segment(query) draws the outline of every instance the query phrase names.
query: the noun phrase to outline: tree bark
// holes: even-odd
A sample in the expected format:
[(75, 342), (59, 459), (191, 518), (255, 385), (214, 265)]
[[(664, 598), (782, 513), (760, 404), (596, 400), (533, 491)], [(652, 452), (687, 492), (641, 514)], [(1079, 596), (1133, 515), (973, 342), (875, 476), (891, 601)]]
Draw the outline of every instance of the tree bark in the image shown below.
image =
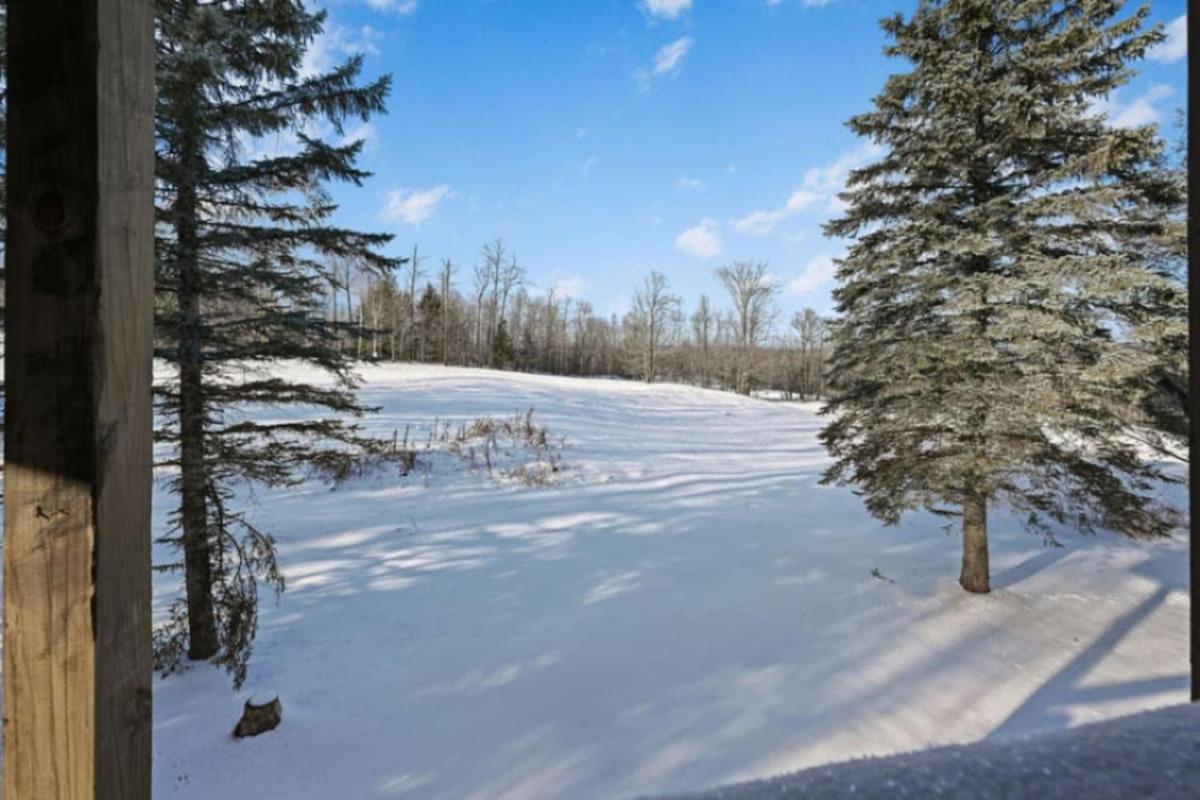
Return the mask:
[(282, 716), (282, 709), (280, 699), (277, 697), (263, 704), (255, 704), (252, 698), (245, 702), (243, 713), (232, 734), (236, 738), (240, 739), (259, 735), (275, 729), (280, 724)]
[(960, 584), (968, 592), (983, 594), (990, 592), (990, 578), (987, 533), (987, 499), (985, 495), (971, 492), (963, 502), (963, 548)]
[(188, 657), (193, 660), (205, 660), (215, 656), (219, 648), (212, 600), (211, 558), (206, 489), (205, 429), (206, 417), (203, 395), (203, 355), (200, 310), (201, 285), (198, 258), (197, 201), (195, 183), (196, 171), (203, 166), (195, 120), (181, 120), (183, 129), (181, 160), (188, 166), (179, 185), (175, 213), (179, 264), (178, 304), (181, 319), (178, 339), (181, 526), (183, 541), (189, 636)]

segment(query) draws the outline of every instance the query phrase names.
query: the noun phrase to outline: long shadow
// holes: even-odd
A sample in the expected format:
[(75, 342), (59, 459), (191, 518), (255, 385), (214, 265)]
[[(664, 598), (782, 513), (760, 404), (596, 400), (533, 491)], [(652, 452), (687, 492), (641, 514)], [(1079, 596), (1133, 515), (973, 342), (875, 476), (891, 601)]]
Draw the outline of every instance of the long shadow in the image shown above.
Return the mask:
[(1006, 589), (1040, 572), (1056, 563), (1071, 552), (1065, 547), (1050, 547), (1044, 552), (1031, 557), (1007, 569), (992, 575), (992, 589)]
[(1183, 679), (1175, 677), (1084, 687), (1081, 682), (1124, 638), (1163, 604), (1171, 592), (1170, 588), (1161, 585), (1154, 593), (1115, 621), (1105, 633), (1030, 696), (1027, 700), (989, 735), (987, 739), (997, 739), (1068, 726), (1071, 721), (1068, 711), (1071, 705), (1084, 702), (1095, 703), (1127, 699), (1178, 688)]

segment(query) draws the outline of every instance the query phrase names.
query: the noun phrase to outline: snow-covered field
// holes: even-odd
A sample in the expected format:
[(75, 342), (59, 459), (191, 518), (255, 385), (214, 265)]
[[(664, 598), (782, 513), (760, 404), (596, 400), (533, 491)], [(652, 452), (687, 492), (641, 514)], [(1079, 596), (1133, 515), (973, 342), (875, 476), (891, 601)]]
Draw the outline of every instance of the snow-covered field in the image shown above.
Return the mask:
[[(823, 422), (812, 406), (756, 400), (685, 387), (403, 366), (366, 369), (364, 399), (384, 410), (366, 423), (379, 433), (536, 409), (535, 420), (567, 438), (569, 471), (552, 487), (530, 488), (444, 468), (427, 477), (370, 476), (336, 487), (314, 481), (297, 490), (255, 493), (254, 521), (277, 536), (289, 588), (278, 604), (267, 601), (248, 684), (235, 694), (225, 674), (206, 667), (156, 682), (154, 790), (157, 798), (421, 798), (452, 799), (621, 798), (765, 776), (835, 759), (1058, 728), (1186, 699), (1186, 549), (1183, 542), (1143, 544), (1063, 534), (1064, 548), (1049, 548), (998, 513), (992, 519), (994, 593), (972, 598), (957, 588), (959, 540), (931, 516), (914, 514), (899, 528), (882, 528), (849, 490), (817, 485), (827, 458), (815, 437)], [(284, 723), (271, 734), (240, 742), (229, 738), (243, 699), (253, 693), (282, 696)], [(171, 499), (159, 490), (155, 518), (161, 527)], [(170, 578), (155, 588), (164, 606), (178, 585)]]

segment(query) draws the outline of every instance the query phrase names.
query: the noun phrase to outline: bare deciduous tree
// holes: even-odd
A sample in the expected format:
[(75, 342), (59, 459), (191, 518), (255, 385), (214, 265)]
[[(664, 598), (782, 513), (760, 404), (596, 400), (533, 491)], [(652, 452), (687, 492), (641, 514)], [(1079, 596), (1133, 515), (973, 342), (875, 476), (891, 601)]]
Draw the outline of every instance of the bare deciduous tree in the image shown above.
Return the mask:
[(667, 339), (671, 324), (676, 318), (682, 300), (670, 292), (669, 282), (663, 274), (653, 270), (635, 293), (630, 317), (640, 345), (643, 367), (643, 377), (649, 383), (654, 383), (657, 373), (657, 358), (659, 349)]
[(765, 340), (778, 315), (775, 298), (779, 291), (779, 283), (770, 273), (767, 262), (735, 262), (731, 265), (716, 269), (717, 276), (729, 294), (732, 302), (736, 328), (736, 345), (734, 371), (734, 387), (739, 393), (748, 395), (754, 387), (754, 361), (758, 350)]
[(713, 313), (707, 295), (701, 295), (699, 303), (692, 317), (693, 334), (701, 359), (699, 374), (702, 386), (709, 386), (711, 373), (710, 352), (714, 322)]
[(423, 259), (419, 257), (418, 246), (414, 244), (411, 258), (408, 265), (407, 319), (405, 320), (402, 350), (408, 358), (417, 359), (416, 349), (418, 320), (417, 319), (417, 284), (424, 273), (420, 265)]
[(807, 396), (819, 397), (823, 392), (823, 368), (826, 331), (825, 321), (811, 308), (806, 308), (794, 315), (791, 324), (797, 338), (800, 352), (800, 391), (802, 399)]

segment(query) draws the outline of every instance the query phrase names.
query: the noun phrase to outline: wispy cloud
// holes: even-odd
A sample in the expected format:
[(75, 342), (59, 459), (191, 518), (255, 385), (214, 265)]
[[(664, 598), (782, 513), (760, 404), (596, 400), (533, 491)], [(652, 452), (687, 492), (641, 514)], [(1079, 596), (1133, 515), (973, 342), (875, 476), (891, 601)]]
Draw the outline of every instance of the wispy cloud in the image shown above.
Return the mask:
[(427, 189), (396, 189), (389, 192), (383, 215), (385, 220), (414, 225), (419, 225), (431, 218), (436, 212), (440, 203), (452, 195), (451, 188), (443, 184)]
[(719, 227), (716, 221), (710, 218), (704, 218), (700, 224), (684, 231), (675, 238), (675, 247), (681, 251), (702, 258), (710, 258), (721, 254), (723, 250), (723, 244), (719, 231)]
[(799, 276), (787, 283), (786, 288), (787, 293), (795, 295), (803, 295), (821, 288), (833, 281), (836, 275), (836, 267), (832, 255), (822, 254), (811, 259), (805, 266)]
[(362, 54), (375, 56), (380, 52), (376, 42), (379, 34), (369, 25), (364, 25), (358, 28), (330, 25), (312, 41), (303, 56), (300, 69), (303, 76), (308, 77), (327, 72), (349, 57)]
[(644, 13), (652, 18), (667, 19), (673, 20), (691, 10), (693, 0), (642, 0), (640, 5)]
[(1164, 63), (1174, 63), (1187, 57), (1187, 15), (1185, 14), (1174, 19), (1165, 26), (1166, 39), (1162, 43), (1148, 51), (1146, 55), (1148, 59)]
[(1160, 119), (1162, 111), (1156, 104), (1173, 95), (1175, 90), (1167, 84), (1154, 84), (1146, 92), (1127, 103), (1122, 103), (1119, 91), (1113, 91), (1109, 97), (1093, 103), (1091, 109), (1093, 113), (1106, 115), (1109, 123), (1117, 128), (1131, 128), (1156, 123)]
[(391, 11), (403, 15), (408, 15), (412, 14), (417, 10), (418, 4), (418, 0), (366, 0), (367, 5), (374, 9), (381, 11)]
[(759, 209), (732, 221), (733, 227), (739, 233), (760, 236), (771, 233), (778, 224), (788, 218), (807, 210), (822, 210), (828, 212), (836, 212), (841, 209), (841, 202), (837, 195), (843, 190), (850, 171), (867, 163), (881, 153), (879, 145), (868, 144), (842, 154), (830, 163), (809, 169), (805, 174), (802, 185), (791, 194), (783, 205), (772, 209)]
[(681, 189), (687, 191), (697, 191), (701, 190), (705, 187), (705, 183), (700, 179), (684, 175), (677, 179), (676, 186)]
[(550, 286), (558, 297), (580, 298), (588, 291), (590, 284), (584, 277), (576, 274), (555, 274), (550, 282)]
[(684, 60), (692, 48), (695, 40), (689, 36), (685, 36), (661, 47), (653, 57), (650, 68), (638, 70), (634, 75), (643, 90), (648, 89), (652, 80), (659, 78), (674, 78), (681, 72)]
[(778, 223), (813, 206), (821, 199), (821, 195), (805, 189), (801, 189), (793, 193), (782, 207), (770, 210), (757, 210), (733, 221), (734, 229), (740, 233), (751, 235), (765, 235), (771, 232)]
[(378, 141), (378, 133), (373, 123), (368, 121), (362, 123), (353, 129), (347, 130), (342, 138), (342, 144), (347, 145), (355, 142), (362, 141), (366, 145), (372, 145)]

